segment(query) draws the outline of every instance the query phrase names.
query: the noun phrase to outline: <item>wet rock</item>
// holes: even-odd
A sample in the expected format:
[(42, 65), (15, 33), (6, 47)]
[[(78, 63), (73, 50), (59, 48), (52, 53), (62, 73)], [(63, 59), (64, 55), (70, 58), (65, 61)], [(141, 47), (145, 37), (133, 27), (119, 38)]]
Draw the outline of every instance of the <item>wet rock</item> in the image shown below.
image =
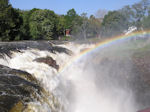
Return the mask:
[(53, 52), (56, 53), (54, 52), (63, 53), (67, 53), (65, 54), (72, 55), (73, 53), (73, 52), (65, 48), (57, 46), (53, 46), (55, 47), (52, 47)]
[(38, 58), (32, 61), (41, 62), (39, 63), (44, 63), (58, 70), (59, 69), (59, 65), (57, 65), (56, 61), (51, 57), (41, 57), (43, 58)]
[[(57, 52), (61, 53), (65, 53), (69, 55), (71, 55), (72, 52), (69, 50), (65, 48), (57, 46), (58, 42), (56, 40), (55, 42), (51, 41), (24, 41), (20, 42), (0, 42), (0, 58), (5, 58), (5, 54), (6, 55), (11, 58), (12, 52), (21, 52), (21, 50), (34, 49), (42, 50), (44, 51), (48, 51), (53, 53)], [(60, 42), (59, 44), (61, 44)]]
[[(37, 81), (32, 75), (26, 72), (19, 70), (12, 69), (8, 67), (1, 65), (0, 66), (0, 111), (3, 112), (21, 112), (23, 108), (24, 108), (26, 103), (35, 99), (37, 92), (38, 94), (41, 90), (40, 86), (36, 83)], [(18, 111), (16, 110), (17, 108), (18, 110)], [(14, 110), (16, 111), (13, 111)]]
[(13, 69), (10, 68), (3, 65), (0, 65), (0, 74), (6, 73), (7, 74), (12, 74), (22, 78), (30, 82), (37, 84), (38, 82), (35, 77), (34, 77), (30, 74), (27, 72), (21, 70)]
[(15, 103), (15, 107), (14, 105), (13, 108), (8, 112), (22, 112), (24, 110), (24, 106), (22, 102), (21, 101), (16, 104)]
[(20, 42), (0, 42), (0, 57), (3, 58), (4, 58), (6, 54), (8, 57), (11, 57), (12, 53), (12, 51), (17, 52), (21, 52), (21, 50), (32, 49), (46, 50), (52, 52), (52, 44), (46, 41), (24, 41)]

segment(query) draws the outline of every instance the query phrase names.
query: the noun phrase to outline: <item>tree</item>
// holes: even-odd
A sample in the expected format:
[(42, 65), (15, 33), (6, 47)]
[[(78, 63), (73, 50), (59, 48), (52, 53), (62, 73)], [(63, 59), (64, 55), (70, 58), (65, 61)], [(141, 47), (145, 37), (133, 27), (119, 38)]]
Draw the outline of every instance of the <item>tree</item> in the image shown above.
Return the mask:
[(87, 37), (91, 38), (89, 37), (100, 37), (100, 32), (101, 28), (102, 20), (101, 18), (95, 18), (94, 16), (90, 16), (89, 23), (88, 35), (90, 35)]
[(88, 23), (89, 23), (87, 16), (87, 13), (82, 13), (81, 16), (77, 15), (72, 22), (72, 29), (71, 27), (73, 37), (82, 39), (86, 39), (87, 37), (87, 36)]
[(133, 5), (132, 4), (132, 9), (134, 13), (133, 18), (134, 16), (135, 22), (135, 24), (138, 29), (140, 29), (142, 25), (142, 23), (141, 22), (144, 17), (145, 16), (146, 16), (150, 7), (148, 6), (150, 5), (149, 0), (142, 0), (142, 1)]
[(81, 15), (82, 19), (82, 23), (80, 27), (81, 33), (82, 34), (84, 39), (86, 40), (87, 38), (87, 33), (89, 22), (87, 17), (87, 13), (82, 13)]
[(63, 14), (62, 16), (58, 16), (57, 28), (57, 32), (58, 36), (63, 36), (65, 33), (65, 19)]
[(74, 25), (75, 24), (73, 24), (78, 15), (77, 14), (75, 10), (74, 9), (70, 9), (67, 13), (67, 15), (65, 15), (65, 28), (68, 29), (72, 29)]
[(126, 16), (126, 20), (128, 20), (128, 21), (132, 27), (132, 24), (135, 20), (133, 16), (134, 15), (134, 11), (133, 11), (131, 6), (127, 5), (128, 6), (125, 6), (121, 9), (119, 11), (125, 18)]
[(32, 38), (30, 34), (29, 20), (30, 16), (30, 11), (19, 10), (19, 13), (20, 15), (23, 19), (23, 24), (21, 25), (19, 34), (17, 39), (15, 40), (30, 40)]
[(29, 24), (30, 28), (30, 32), (32, 37), (34, 40), (41, 39), (54, 39), (58, 36), (56, 35), (57, 33), (57, 29), (56, 31), (57, 27), (56, 29), (57, 25), (56, 24), (58, 19), (54, 12), (49, 10), (43, 10), (39, 9), (34, 11), (33, 11), (31, 15)]
[(0, 40), (14, 40), (17, 36), (19, 32), (19, 29), (22, 23), (22, 19), (19, 15), (19, 14), (18, 10), (12, 8), (12, 6), (10, 5), (8, 0), (1, 0), (0, 3)]
[(142, 25), (143, 29), (145, 29), (149, 30), (150, 28), (150, 14), (148, 17), (144, 17), (142, 21)]
[(126, 29), (128, 28), (128, 21), (127, 21), (125, 16), (123, 15), (118, 11), (110, 11), (104, 18), (102, 24), (102, 30), (103, 34), (101, 35), (106, 36), (110, 36), (117, 35), (121, 33)]
[(96, 18), (104, 18), (104, 16), (109, 12), (107, 10), (103, 9), (99, 9), (96, 13), (96, 15), (95, 13)]
[(124, 7), (120, 10), (118, 11), (122, 12), (120, 13), (124, 15), (130, 24), (130, 26), (135, 26), (139, 29), (138, 30), (144, 29), (142, 28), (144, 23), (143, 19), (147, 21), (147, 19), (146, 19), (149, 14), (150, 6), (150, 1), (148, 0), (142, 0), (138, 3), (136, 3), (131, 6), (128, 5)]
[(101, 23), (100, 19), (94, 17), (93, 15), (88, 18), (86, 13), (82, 13), (81, 16), (77, 17), (78, 19), (75, 20), (76, 24), (73, 28), (73, 35), (74, 37), (86, 40), (88, 38), (93, 38), (98, 36), (100, 32)]

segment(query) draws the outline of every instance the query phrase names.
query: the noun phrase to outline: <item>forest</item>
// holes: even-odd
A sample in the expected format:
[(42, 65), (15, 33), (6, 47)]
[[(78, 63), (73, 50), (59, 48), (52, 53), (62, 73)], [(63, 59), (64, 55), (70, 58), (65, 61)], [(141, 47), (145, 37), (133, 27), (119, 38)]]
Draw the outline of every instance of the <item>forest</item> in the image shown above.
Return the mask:
[[(132, 5), (128, 5), (118, 10), (111, 11), (99, 10), (97, 13), (97, 15), (93, 15), (87, 16), (87, 13), (83, 12), (83, 13), (79, 15), (75, 10), (74, 8), (68, 10), (66, 14), (62, 15), (57, 14), (53, 11), (48, 9), (40, 9), (34, 8), (31, 10), (24, 10), (13, 8), (9, 1), (10, 0), (0, 0), (0, 41), (8, 41), (29, 40), (56, 40), (60, 39), (64, 40), (75, 39), (79, 39), (100, 38), (109, 38), (113, 36), (122, 34), (124, 31), (133, 26), (137, 28), (137, 30), (149, 30), (150, 28), (150, 1), (148, 0), (142, 0), (139, 2)], [(68, 37), (65, 34), (67, 29), (69, 29), (71, 33)]]

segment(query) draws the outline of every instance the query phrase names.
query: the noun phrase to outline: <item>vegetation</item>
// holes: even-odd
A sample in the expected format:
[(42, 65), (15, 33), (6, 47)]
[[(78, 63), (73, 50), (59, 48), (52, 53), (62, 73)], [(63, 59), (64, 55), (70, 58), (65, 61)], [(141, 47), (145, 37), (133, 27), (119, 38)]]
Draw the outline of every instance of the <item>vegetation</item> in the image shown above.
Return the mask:
[(143, 0), (131, 6), (128, 5), (117, 11), (112, 11), (111, 13), (111, 11), (106, 15), (105, 16), (103, 20), (102, 26), (102, 30), (103, 34), (102, 36), (110, 36), (117, 35), (123, 33), (123, 31), (128, 29), (129, 27), (133, 26), (137, 27), (138, 31), (139, 30), (149, 29), (150, 23), (150, 1), (148, 0)]
[[(150, 29), (150, 1), (148, 0), (142, 0), (138, 3), (134, 4), (130, 6), (126, 6), (119, 10), (114, 11), (98, 10), (95, 16), (93, 15), (89, 16), (88, 18), (86, 13), (82, 13), (81, 15), (78, 15), (74, 9), (70, 9), (67, 13), (66, 15), (59, 15), (57, 14), (53, 11), (46, 9), (37, 9), (35, 8), (31, 10), (26, 10), (14, 9), (9, 2), (9, 0), (1, 0), (0, 3), (0, 41), (26, 40), (49, 40), (51, 39), (56, 40), (61, 38), (63, 40), (74, 39), (81, 38), (79, 39), (84, 39), (96, 37), (103, 38), (121, 34), (122, 33), (129, 28), (129, 27), (134, 26), (138, 28), (138, 30)], [(71, 37), (68, 37), (68, 39), (65, 35), (65, 30), (68, 29), (71, 31)]]
[(1, 0), (0, 3), (0, 40), (14, 40), (17, 35), (18, 35), (20, 28), (20, 27), (22, 23), (22, 19), (19, 14), (19, 12), (10, 5), (8, 0)]
[(116, 35), (125, 30), (126, 29), (128, 29), (129, 25), (129, 23), (126, 17), (121, 13), (117, 11), (112, 11), (112, 12), (110, 11), (105, 17), (102, 23), (102, 29), (103, 27), (102, 31), (103, 35), (107, 36), (111, 36), (113, 34), (114, 36), (114, 34)]

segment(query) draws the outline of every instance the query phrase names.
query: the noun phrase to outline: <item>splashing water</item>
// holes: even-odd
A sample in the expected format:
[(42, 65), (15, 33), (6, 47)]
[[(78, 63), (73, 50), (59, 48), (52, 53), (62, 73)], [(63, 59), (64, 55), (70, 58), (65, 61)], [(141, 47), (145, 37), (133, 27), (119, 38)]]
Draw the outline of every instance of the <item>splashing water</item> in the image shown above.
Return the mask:
[[(126, 79), (122, 79), (131, 75), (131, 68), (130, 70), (131, 65), (130, 60), (124, 59), (117, 59), (115, 53), (110, 55), (112, 56), (110, 57), (109, 58), (110, 52), (106, 52), (100, 51), (103, 53), (99, 53), (95, 55), (85, 57), (79, 61), (74, 63), (71, 67), (67, 68), (61, 75), (67, 80), (66, 85), (70, 85), (69, 89), (72, 91), (68, 94), (70, 95), (67, 94), (70, 106), (69, 111), (67, 112), (92, 112), (90, 111), (97, 112), (136, 112), (137, 110), (136, 104), (134, 98), (134, 94), (133, 96), (132, 90), (129, 86), (129, 81)], [(120, 64), (123, 64), (124, 68), (119, 67)], [(121, 61), (126, 61), (126, 63), (125, 63)], [(125, 76), (119, 76), (121, 75), (127, 75)]]
[[(46, 93), (44, 92), (43, 94), (45, 95), (45, 99), (41, 99), (42, 101), (42, 103), (38, 101), (30, 102), (29, 103), (27, 108), (29, 109), (27, 111), (31, 110), (34, 112), (50, 112), (52, 111), (61, 112), (65, 109), (65, 105), (63, 104), (67, 104), (65, 98), (63, 98), (63, 94), (58, 88), (59, 84), (61, 86), (60, 78), (57, 74), (57, 70), (43, 63), (39, 63), (35, 61), (33, 61), (34, 59), (42, 57), (50, 56), (57, 60), (57, 63), (61, 65), (60, 63), (62, 62), (61, 58), (59, 59), (57, 59), (57, 54), (52, 54), (51, 52), (45, 51), (41, 51), (34, 49), (31, 49), (27, 50), (23, 50), (19, 53), (17, 52), (13, 52), (12, 57), (13, 58), (10, 58), (6, 56), (6, 60), (1, 59), (0, 63), (11, 68), (17, 69), (21, 70), (26, 71), (31, 74), (39, 81), (41, 86), (48, 92)], [(52, 94), (53, 96), (50, 95)], [(26, 112), (26, 110), (24, 111)], [(64, 56), (65, 58), (65, 55)]]
[[(135, 112), (140, 109), (141, 109), (137, 103), (132, 89), (131, 85), (133, 78), (134, 73), (132, 71), (132, 64), (131, 57), (132, 52), (129, 52), (130, 50), (125, 49), (127, 45), (125, 44), (119, 44), (112, 46), (106, 48), (108, 49), (99, 50), (87, 55), (75, 62), (71, 65), (61, 72), (59, 72), (53, 68), (43, 63), (39, 63), (32, 60), (36, 59), (36, 58), (49, 56), (56, 60), (58, 65), (60, 65), (60, 67), (64, 67), (65, 63), (70, 61), (84, 50), (92, 47), (96, 44), (78, 44), (69, 42), (71, 43), (65, 44), (60, 46), (64, 47), (73, 51), (74, 55), (70, 56), (64, 53), (58, 53), (54, 54), (47, 51), (41, 51), (34, 49), (23, 50), (19, 53), (14, 52), (11, 59), (7, 57), (5, 60), (0, 59), (0, 64), (8, 66), (12, 68), (23, 70), (28, 72), (36, 77), (40, 82), (43, 88), (54, 95), (55, 100), (49, 99), (48, 103), (41, 104), (40, 102), (31, 102), (28, 108), (30, 108), (36, 112), (53, 112), (54, 109), (57, 112), (116, 112)], [(59, 106), (54, 107), (58, 104)], [(124, 49), (121, 51), (120, 49)], [(50, 104), (51, 106), (47, 105)]]

